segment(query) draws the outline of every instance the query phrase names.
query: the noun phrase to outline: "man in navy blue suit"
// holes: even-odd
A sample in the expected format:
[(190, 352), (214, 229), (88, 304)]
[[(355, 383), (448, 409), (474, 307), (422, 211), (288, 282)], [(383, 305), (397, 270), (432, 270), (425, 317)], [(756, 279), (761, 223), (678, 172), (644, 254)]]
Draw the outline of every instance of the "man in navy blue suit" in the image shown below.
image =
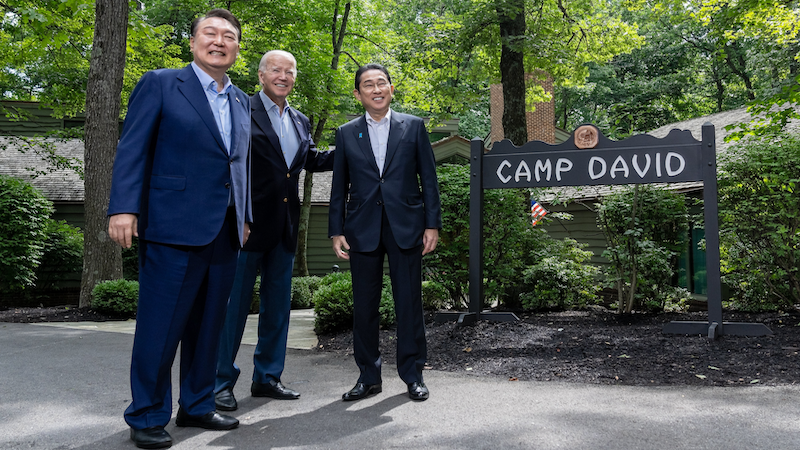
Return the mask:
[(251, 218), (249, 179), (250, 98), (232, 84), (226, 74), (238, 55), (241, 30), (238, 20), (228, 10), (214, 9), (192, 22), (190, 45), (194, 57), (191, 65), (179, 70), (160, 69), (144, 74), (132, 94), (114, 165), (109, 209), (109, 237), (124, 247), (131, 247), (132, 235), (139, 238), (139, 298), (131, 367), (132, 402), (123, 415), (131, 428), (131, 438), (139, 448), (164, 448), (172, 446), (171, 436), (164, 428), (172, 417), (171, 368), (180, 342), (180, 394), (176, 425), (224, 431), (239, 426), (236, 419), (215, 412), (214, 387), (216, 354), (239, 249), (247, 240)]
[(216, 408), (230, 412), (239, 408), (232, 390), (241, 372), (234, 362), (240, 345), (250, 305), (257, 272), (261, 272), (258, 342), (254, 354), (254, 370), (250, 394), (256, 397), (269, 397), (285, 400), (300, 398), (300, 393), (284, 386), (281, 381), (285, 360), (291, 302), (291, 283), (297, 240), (300, 205), (298, 191), (299, 175), (302, 169), (311, 172), (331, 170), (333, 166), (333, 152), (318, 152), (312, 139), (309, 119), (288, 104), (287, 97), (291, 92), (297, 77), (296, 60), (291, 53), (274, 49), (261, 58), (258, 73), (263, 90), (251, 97), (251, 139), (253, 215), (250, 238), (239, 254), (235, 279), (220, 342), (217, 366), (216, 390)]
[(409, 397), (413, 400), (426, 400), (430, 394), (422, 376), (427, 354), (421, 294), (421, 256), (435, 250), (441, 225), (441, 212), (434, 156), (423, 120), (417, 117), (392, 111), (390, 105), (394, 91), (388, 71), (380, 64), (367, 64), (356, 71), (354, 94), (366, 110), (366, 114), (340, 127), (336, 134), (336, 154), (329, 212), (329, 232), (337, 258), (350, 259), (353, 287), (354, 316), (353, 344), (356, 363), (361, 372), (355, 387), (342, 396), (345, 401), (357, 400), (382, 391), (381, 358), (379, 350), (379, 305), (381, 293), (384, 257), (388, 256), (397, 323), (397, 363), (399, 376), (407, 385)]

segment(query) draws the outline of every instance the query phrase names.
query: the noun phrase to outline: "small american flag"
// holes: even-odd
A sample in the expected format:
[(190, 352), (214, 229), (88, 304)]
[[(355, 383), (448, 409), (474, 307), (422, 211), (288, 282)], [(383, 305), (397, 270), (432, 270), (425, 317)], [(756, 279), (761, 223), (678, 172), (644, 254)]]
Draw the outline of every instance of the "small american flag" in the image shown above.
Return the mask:
[(549, 212), (543, 208), (537, 201), (532, 199), (531, 204), (532, 226), (534, 226)]

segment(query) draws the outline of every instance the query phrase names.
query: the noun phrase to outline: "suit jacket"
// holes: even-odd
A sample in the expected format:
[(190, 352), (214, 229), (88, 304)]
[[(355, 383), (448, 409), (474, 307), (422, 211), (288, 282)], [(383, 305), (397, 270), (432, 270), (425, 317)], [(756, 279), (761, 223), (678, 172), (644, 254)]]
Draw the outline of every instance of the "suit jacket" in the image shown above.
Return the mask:
[(336, 152), (329, 213), (329, 236), (344, 235), (352, 251), (367, 252), (375, 250), (380, 240), (382, 214), (384, 210), (399, 248), (406, 249), (421, 245), (425, 228), (442, 228), (440, 201), (434, 156), (423, 120), (417, 117), (392, 111), (383, 176), (379, 173), (371, 148), (365, 115), (339, 127), (336, 134)]
[(253, 218), (250, 237), (243, 250), (266, 252), (282, 242), (288, 252), (296, 252), (300, 204), (298, 191), (300, 171), (304, 169), (310, 172), (328, 171), (333, 169), (333, 152), (319, 152), (310, 136), (310, 123), (307, 117), (295, 109), (290, 107), (288, 111), (298, 133), (300, 144), (298, 151), (290, 167), (288, 167), (282, 152), (279, 139), (274, 130), (267, 112), (259, 94), (251, 96), (252, 125), (251, 131), (252, 184)]
[(139, 238), (166, 244), (199, 246), (210, 243), (218, 234), (225, 218), (232, 188), (240, 243), (243, 239), (243, 223), (252, 221), (249, 184), (250, 112), (249, 97), (234, 85), (229, 94), (232, 133), (229, 156), (200, 82), (190, 65), (182, 69), (161, 69), (145, 73), (132, 93), (114, 164), (108, 214), (130, 213), (138, 215)]

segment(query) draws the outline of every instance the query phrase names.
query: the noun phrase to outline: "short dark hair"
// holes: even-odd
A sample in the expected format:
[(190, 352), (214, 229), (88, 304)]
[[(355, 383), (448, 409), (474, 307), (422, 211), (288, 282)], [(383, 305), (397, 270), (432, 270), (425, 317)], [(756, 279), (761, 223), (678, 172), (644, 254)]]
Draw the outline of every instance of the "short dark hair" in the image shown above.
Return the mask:
[(355, 75), (355, 89), (359, 91), (360, 83), (363, 73), (369, 70), (378, 70), (382, 72), (386, 75), (388, 81), (391, 85), (391, 78), (387, 69), (383, 65), (376, 63), (368, 63), (358, 68)]
[(203, 15), (194, 19), (191, 25), (191, 36), (194, 37), (199, 23), (208, 18), (215, 17), (221, 18), (231, 23), (236, 29), (238, 33), (237, 41), (240, 41), (242, 32), (239, 20), (228, 10), (220, 8), (216, 8), (209, 11)]

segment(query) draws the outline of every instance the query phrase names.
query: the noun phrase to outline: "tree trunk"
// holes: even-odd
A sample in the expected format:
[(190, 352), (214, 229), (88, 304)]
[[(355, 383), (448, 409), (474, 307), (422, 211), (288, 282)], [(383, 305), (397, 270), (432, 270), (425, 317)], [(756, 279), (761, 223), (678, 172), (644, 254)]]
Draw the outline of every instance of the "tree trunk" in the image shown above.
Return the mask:
[(525, 102), (526, 96), (525, 85), (523, 42), (526, 29), (524, 10), (524, 0), (504, 0), (497, 3), (497, 8), (502, 46), (500, 63), (501, 81), (503, 88), (503, 101), (504, 105), (502, 121), (505, 137), (517, 145), (521, 145), (528, 141), (526, 119)]
[[(304, 276), (309, 276), (308, 266), (307, 249), (308, 230), (310, 218), (312, 192), (313, 184), (313, 173), (307, 171), (304, 178), (303, 195), (303, 201), (301, 205), (298, 229), (298, 240), (296, 256), (299, 275)], [(331, 64), (332, 71), (338, 70), (338, 65), (352, 2), (346, 2), (340, 25), (337, 25), (339, 13), (339, 1), (335, 5), (331, 29), (331, 35), (333, 46), (333, 52)], [(324, 110), (319, 112), (319, 118), (314, 128), (313, 141), (319, 143), (328, 117), (328, 111)], [(331, 93), (333, 89), (330, 84), (327, 88)]]
[(736, 41), (732, 41), (724, 48), (725, 60), (732, 72), (741, 78), (745, 85), (748, 99), (751, 101), (755, 100), (754, 88), (750, 77), (746, 69), (747, 65), (745, 59), (744, 51), (740, 47)]
[(298, 228), (298, 239), (297, 262), (298, 272), (300, 276), (309, 276), (307, 253), (307, 246), (308, 230), (310, 219), (311, 203), (311, 199), (313, 184), (313, 173), (306, 171), (304, 176), (303, 193), (303, 199), (300, 210), (300, 214)]
[(85, 150), (84, 158), (85, 170), (85, 207), (84, 258), (79, 306), (88, 307), (91, 303), (91, 291), (98, 282), (122, 278), (122, 261), (120, 247), (108, 238), (106, 216), (111, 184), (111, 175), (118, 137), (118, 125), (125, 60), (126, 42), (129, 8), (127, 1), (111, 0), (97, 0), (95, 29), (86, 94)]
[[(630, 289), (627, 303), (624, 309), (624, 313), (629, 314), (632, 312), (635, 301), (635, 296), (637, 289), (637, 279), (638, 279), (636, 251), (637, 247), (636, 243), (640, 238), (635, 237), (635, 235), (627, 236), (627, 245), (629, 254), (631, 271), (630, 280)], [(636, 226), (637, 208), (639, 199), (640, 185), (636, 184), (634, 187), (634, 195), (631, 216), (631, 224), (630, 228), (635, 228)]]

